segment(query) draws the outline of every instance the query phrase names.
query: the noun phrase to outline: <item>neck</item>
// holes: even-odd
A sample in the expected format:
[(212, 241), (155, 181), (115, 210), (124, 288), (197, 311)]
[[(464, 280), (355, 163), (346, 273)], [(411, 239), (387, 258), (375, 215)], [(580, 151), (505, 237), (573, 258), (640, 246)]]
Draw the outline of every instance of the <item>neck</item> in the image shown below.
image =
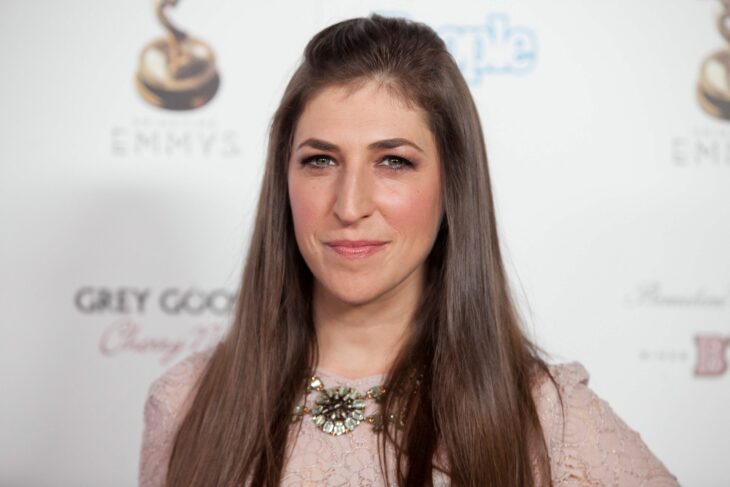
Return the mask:
[(314, 323), (317, 336), (319, 361), (317, 366), (346, 378), (354, 379), (388, 372), (410, 330), (410, 326), (417, 307), (421, 292), (422, 278), (420, 272), (416, 271), (399, 285), (375, 299), (366, 303), (354, 304), (343, 302), (318, 283), (315, 284), (313, 300)]

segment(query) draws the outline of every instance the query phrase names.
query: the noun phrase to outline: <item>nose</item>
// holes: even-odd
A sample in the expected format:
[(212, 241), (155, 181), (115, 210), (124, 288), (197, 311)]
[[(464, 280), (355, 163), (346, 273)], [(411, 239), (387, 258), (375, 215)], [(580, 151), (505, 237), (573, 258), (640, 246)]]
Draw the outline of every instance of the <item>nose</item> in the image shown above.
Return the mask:
[(368, 216), (374, 211), (374, 202), (373, 198), (374, 182), (372, 174), (367, 169), (367, 164), (352, 164), (348, 166), (344, 166), (338, 177), (336, 192), (336, 201), (333, 209), (336, 216), (342, 223), (348, 225)]

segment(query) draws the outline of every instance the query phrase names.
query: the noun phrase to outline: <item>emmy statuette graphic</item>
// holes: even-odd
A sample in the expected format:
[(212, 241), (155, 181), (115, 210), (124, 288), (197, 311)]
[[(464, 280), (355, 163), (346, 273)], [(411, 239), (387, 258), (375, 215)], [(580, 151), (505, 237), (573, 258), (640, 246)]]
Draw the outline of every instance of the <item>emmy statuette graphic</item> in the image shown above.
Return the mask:
[(206, 43), (190, 36), (172, 24), (165, 14), (166, 7), (175, 6), (179, 0), (156, 0), (156, 13), (160, 22), (167, 32), (167, 36), (154, 40), (146, 45), (140, 53), (138, 70), (135, 79), (136, 88), (145, 101), (155, 106), (170, 110), (191, 110), (205, 105), (216, 93), (221, 82), (216, 66), (214, 53)]
[[(699, 81), (697, 87), (697, 95), (699, 103), (703, 110), (710, 115), (721, 119), (730, 120), (730, 46), (729, 46), (708, 56), (701, 65)], [(719, 31), (730, 45), (730, 0), (721, 0), (722, 8), (717, 16), (716, 24)]]

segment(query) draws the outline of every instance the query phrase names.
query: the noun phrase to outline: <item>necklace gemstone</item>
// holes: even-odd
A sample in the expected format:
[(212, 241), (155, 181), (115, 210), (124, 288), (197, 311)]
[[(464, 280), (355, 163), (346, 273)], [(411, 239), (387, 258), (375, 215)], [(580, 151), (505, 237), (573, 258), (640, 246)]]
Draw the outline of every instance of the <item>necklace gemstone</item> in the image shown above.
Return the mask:
[(345, 386), (339, 386), (321, 390), (319, 395), (315, 401), (316, 406), (311, 411), (314, 424), (323, 432), (336, 436), (351, 432), (356, 427), (365, 419), (364, 411), (365, 407), (365, 396), (355, 389)]
[[(399, 413), (390, 413), (386, 419), (379, 411), (366, 417), (364, 412), (366, 400), (372, 400), (378, 403), (382, 401), (387, 390), (381, 385), (371, 387), (364, 393), (345, 385), (330, 388), (326, 388), (320, 378), (316, 376), (312, 376), (307, 379), (306, 394), (315, 391), (319, 393), (313, 408), (307, 407), (306, 403), (295, 406), (292, 411), (292, 423), (300, 420), (306, 415), (311, 415), (314, 425), (325, 433), (335, 436), (339, 436), (351, 432), (362, 422), (366, 422), (373, 426), (373, 432), (380, 433), (387, 423), (393, 423), (398, 427), (403, 427), (405, 423), (405, 413), (402, 409)], [(416, 380), (416, 386), (420, 385), (421, 375)]]

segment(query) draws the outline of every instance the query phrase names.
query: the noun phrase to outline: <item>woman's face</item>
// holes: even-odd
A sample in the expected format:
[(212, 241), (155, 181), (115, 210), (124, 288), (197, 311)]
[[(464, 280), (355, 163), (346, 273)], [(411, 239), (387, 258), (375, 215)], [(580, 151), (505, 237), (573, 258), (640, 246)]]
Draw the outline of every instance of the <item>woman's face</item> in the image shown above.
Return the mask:
[(441, 169), (435, 141), (425, 121), (425, 113), (416, 107), (410, 108), (388, 90), (370, 81), (352, 93), (339, 86), (324, 89), (308, 102), (296, 125), (288, 171), (288, 188), (297, 243), (303, 257), (315, 278), (315, 286), (344, 302), (362, 304), (407, 290), (421, 292), (425, 260), (433, 245), (442, 218)]

